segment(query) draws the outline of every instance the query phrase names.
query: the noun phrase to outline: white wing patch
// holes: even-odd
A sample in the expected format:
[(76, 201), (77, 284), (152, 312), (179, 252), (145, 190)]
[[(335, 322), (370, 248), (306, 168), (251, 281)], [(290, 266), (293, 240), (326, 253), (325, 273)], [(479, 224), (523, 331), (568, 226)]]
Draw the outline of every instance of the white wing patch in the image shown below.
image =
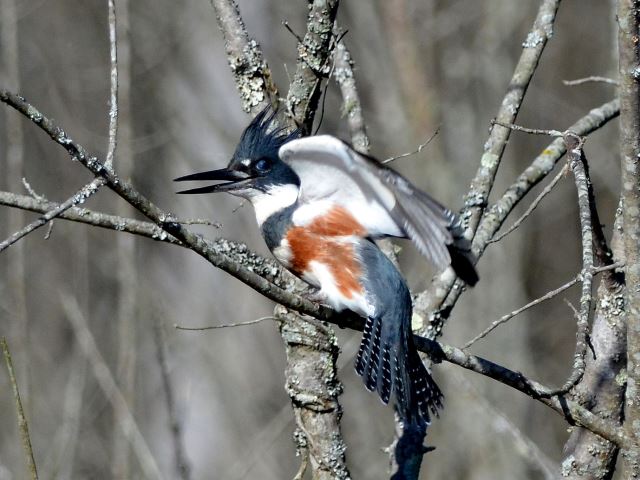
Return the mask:
[[(280, 157), (291, 165), (300, 178), (301, 182), (299, 202), (303, 211), (293, 219), (296, 225), (304, 225), (308, 214), (310, 219), (318, 215), (314, 212), (317, 205), (339, 205), (346, 209), (369, 233), (371, 237), (388, 236), (405, 237), (401, 226), (394, 221), (388, 212), (395, 207), (395, 198), (392, 191), (388, 188), (373, 174), (359, 167), (352, 158), (347, 146), (336, 138), (324, 135), (304, 138), (287, 143), (279, 151)], [(309, 209), (304, 209), (304, 205), (309, 205)]]
[(451, 258), (448, 248), (454, 241), (451, 231), (452, 221), (458, 219), (455, 215), (432, 198), (412, 185), (407, 179), (373, 159), (356, 152), (343, 142), (331, 136), (323, 135), (301, 138), (287, 143), (280, 148), (279, 156), (295, 170), (301, 180), (300, 204), (313, 204), (321, 200), (330, 200), (346, 209), (367, 231), (369, 236), (376, 237), (393, 236), (410, 238), (422, 254), (432, 261), (438, 268), (444, 268), (450, 264)]

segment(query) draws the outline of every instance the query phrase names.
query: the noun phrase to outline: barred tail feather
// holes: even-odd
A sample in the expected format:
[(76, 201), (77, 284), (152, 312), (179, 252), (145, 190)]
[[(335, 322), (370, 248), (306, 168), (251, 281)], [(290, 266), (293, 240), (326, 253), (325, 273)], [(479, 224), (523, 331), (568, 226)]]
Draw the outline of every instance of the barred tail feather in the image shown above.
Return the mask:
[(396, 409), (404, 422), (426, 425), (430, 424), (430, 414), (437, 415), (438, 409), (442, 407), (442, 394), (420, 358), (407, 329), (396, 323), (388, 324), (393, 319), (367, 318), (362, 342), (355, 363), (356, 372), (362, 377), (366, 387), (371, 391), (376, 391), (385, 405), (393, 395)]

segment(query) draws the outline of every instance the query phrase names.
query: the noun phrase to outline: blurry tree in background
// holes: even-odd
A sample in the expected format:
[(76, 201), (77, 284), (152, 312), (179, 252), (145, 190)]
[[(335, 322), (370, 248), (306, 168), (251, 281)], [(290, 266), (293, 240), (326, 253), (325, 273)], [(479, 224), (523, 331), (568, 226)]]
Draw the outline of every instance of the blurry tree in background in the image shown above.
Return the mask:
[[(0, 380), (0, 479), (23, 478), (388, 478), (389, 456), (380, 450), (391, 443), (392, 472), (399, 478), (419, 478), (630, 478), (640, 474), (640, 298), (640, 110), (640, 3), (636, 0), (500, 0), (256, 1), (0, 0), (0, 112), (0, 249), (0, 331), (6, 356)], [(411, 438), (394, 423), (390, 409), (364, 390), (351, 365), (363, 329), (361, 319), (339, 315), (306, 299), (304, 288), (268, 258), (249, 207), (225, 197), (176, 198), (170, 179), (183, 173), (224, 166), (248, 117), (268, 103), (281, 106), (283, 124), (301, 126), (335, 134), (382, 159), (418, 149), (416, 154), (394, 160), (394, 167), (449, 206), (460, 206), (479, 260), (480, 284), (465, 291), (449, 271), (435, 276), (412, 249), (383, 245), (397, 259), (415, 294), (416, 343), (437, 365), (432, 369), (445, 393), (445, 409), (429, 428), (426, 443), (438, 448), (422, 458), (422, 438)], [(535, 136), (515, 130), (514, 123), (553, 130)], [(188, 331), (174, 327), (217, 326), (215, 330)]]

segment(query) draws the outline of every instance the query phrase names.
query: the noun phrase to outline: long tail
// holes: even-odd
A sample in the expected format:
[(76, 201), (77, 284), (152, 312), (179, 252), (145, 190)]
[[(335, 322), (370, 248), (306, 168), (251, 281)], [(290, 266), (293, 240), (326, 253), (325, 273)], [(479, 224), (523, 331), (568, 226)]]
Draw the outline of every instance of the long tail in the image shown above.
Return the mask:
[(369, 317), (366, 322), (362, 341), (355, 363), (356, 372), (362, 377), (367, 389), (377, 392), (386, 405), (392, 396), (395, 398), (395, 407), (403, 422), (425, 425), (430, 424), (430, 414), (437, 415), (442, 405), (442, 393), (422, 362), (411, 337), (409, 312), (409, 318), (393, 318), (390, 314), (379, 317)]

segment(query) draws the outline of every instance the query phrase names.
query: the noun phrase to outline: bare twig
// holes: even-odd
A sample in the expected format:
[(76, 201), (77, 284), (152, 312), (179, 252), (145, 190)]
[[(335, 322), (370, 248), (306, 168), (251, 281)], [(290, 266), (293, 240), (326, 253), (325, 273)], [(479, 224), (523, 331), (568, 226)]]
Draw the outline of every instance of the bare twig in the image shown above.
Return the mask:
[[(479, 340), (485, 337), (499, 326), (507, 322), (521, 313), (548, 300), (553, 298), (575, 285), (583, 279), (583, 275), (581, 272), (571, 280), (559, 287), (515, 310), (503, 316), (499, 319), (495, 321), (486, 329), (465, 344), (463, 349), (467, 349)], [(594, 275), (601, 272), (613, 270), (622, 267), (624, 263), (617, 263), (601, 267), (592, 267), (592, 273)]]
[(491, 121), (491, 126), (498, 125), (508, 129), (525, 133), (537, 135), (542, 135), (556, 137), (562, 137), (564, 133), (557, 130), (549, 129), (537, 129), (524, 127), (513, 123), (502, 122), (495, 119)]
[(55, 209), (49, 211), (42, 216), (19, 231), (13, 234), (5, 240), (0, 243), (0, 252), (1, 252), (38, 228), (46, 224), (53, 219), (72, 207), (85, 202), (90, 197), (97, 192), (99, 188), (105, 184), (104, 178), (96, 178), (81, 189), (74, 195), (58, 205)]
[(156, 354), (160, 370), (170, 427), (173, 446), (174, 460), (174, 467), (175, 471), (181, 480), (189, 480), (191, 477), (191, 469), (185, 453), (182, 437), (182, 427), (179, 421), (176, 409), (174, 395), (167, 363), (167, 347), (164, 332), (161, 322), (157, 322), (154, 328), (156, 348)]
[(563, 80), (563, 84), (567, 86), (575, 86), (593, 82), (600, 83), (605, 83), (618, 86), (619, 82), (617, 80), (606, 77), (600, 76), (588, 76), (588, 77), (571, 80)]
[[(129, 233), (164, 242), (179, 244), (180, 242), (168, 234), (154, 223), (113, 215), (77, 207), (72, 208), (60, 214), (59, 218), (102, 228)], [(7, 206), (40, 213), (45, 213), (56, 208), (61, 204), (44, 200), (37, 200), (32, 197), (8, 192), (0, 192), (0, 205)]]
[[(618, 424), (622, 422), (625, 389), (626, 383), (621, 381), (626, 364), (626, 336), (624, 290), (624, 275), (620, 272), (609, 271), (604, 273), (598, 289), (596, 306), (589, 339), (595, 355), (587, 357), (587, 363), (583, 379), (572, 392), (572, 397), (582, 405), (596, 414), (605, 416)], [(563, 449), (562, 475), (570, 480), (584, 480), (584, 473), (589, 472), (591, 478), (612, 478), (619, 452), (618, 446), (599, 437), (586, 429), (574, 428)], [(592, 215), (594, 230), (596, 256), (601, 264), (606, 265), (611, 263), (614, 256), (619, 258), (622, 254), (622, 211), (619, 207), (616, 214), (611, 242), (612, 250), (606, 244), (603, 231), (598, 220), (597, 209), (593, 209)], [(592, 199), (591, 204), (596, 206)]]
[(61, 297), (64, 310), (76, 336), (78, 342), (84, 354), (90, 363), (95, 377), (108, 400), (123, 413), (120, 426), (136, 455), (145, 474), (149, 478), (164, 478), (160, 471), (156, 461), (129, 408), (126, 401), (96, 344), (85, 318), (75, 298), (64, 293)]
[(110, 56), (110, 97), (108, 145), (108, 149), (105, 162), (107, 169), (112, 167), (117, 144), (118, 114), (118, 70), (117, 47), (117, 34), (116, 15), (115, 0), (108, 0), (108, 16), (109, 34)]
[(196, 331), (200, 331), (218, 329), (238, 327), (243, 326), (254, 325), (262, 322), (266, 320), (276, 320), (276, 318), (272, 316), (266, 316), (254, 320), (229, 324), (217, 325), (201, 327), (187, 327), (175, 324), (174, 323), (174, 328), (178, 330)]
[(27, 180), (27, 179), (23, 177), (22, 179), (22, 183), (25, 188), (29, 194), (33, 196), (35, 199), (40, 200), (46, 200), (44, 196), (37, 193), (30, 184)]
[(519, 218), (505, 231), (491, 239), (488, 243), (494, 243), (498, 242), (514, 231), (528, 218), (541, 202), (553, 189), (557, 185), (561, 179), (565, 177), (570, 165), (566, 164), (565, 165), (552, 180), (540, 193), (527, 209), (523, 215)]
[[(557, 138), (542, 151), (504, 193), (486, 212), (474, 236), (473, 247), (475, 254), (479, 257), (483, 254), (490, 241), (517, 204), (525, 197), (527, 193), (547, 176), (552, 171), (559, 160), (566, 153), (566, 149), (562, 138)], [(424, 318), (430, 318), (426, 331), (430, 337), (439, 335), (445, 321), (464, 289), (462, 288), (451, 289), (454, 279), (445, 273), (436, 278), (429, 289), (419, 294), (415, 304), (415, 311)], [(570, 126), (569, 130), (583, 136), (597, 130), (619, 115), (620, 108), (618, 100), (613, 100), (593, 109), (586, 115)]]
[(303, 38), (297, 33), (292, 28), (287, 20), (282, 20), (282, 24), (289, 33), (297, 40), (300, 45), (304, 42)]
[(195, 218), (197, 219), (178, 219), (177, 222), (184, 225), (203, 225), (215, 227), (217, 229), (224, 227), (220, 222), (218, 222), (207, 219)]
[(439, 134), (440, 126), (438, 126), (431, 136), (424, 142), (418, 146), (416, 150), (402, 154), (397, 156), (391, 157), (381, 162), (384, 164), (389, 163), (396, 160), (414, 155), (420, 153), (426, 146), (430, 144), (433, 139)]
[(24, 452), (29, 473), (32, 480), (37, 480), (38, 476), (34, 455), (29, 433), (28, 423), (23, 408), (19, 390), (15, 375), (11, 356), (8, 344), (5, 337), (0, 338), (0, 344), (3, 350), (4, 358), (13, 392), (17, 415), (19, 431), (22, 445)]

